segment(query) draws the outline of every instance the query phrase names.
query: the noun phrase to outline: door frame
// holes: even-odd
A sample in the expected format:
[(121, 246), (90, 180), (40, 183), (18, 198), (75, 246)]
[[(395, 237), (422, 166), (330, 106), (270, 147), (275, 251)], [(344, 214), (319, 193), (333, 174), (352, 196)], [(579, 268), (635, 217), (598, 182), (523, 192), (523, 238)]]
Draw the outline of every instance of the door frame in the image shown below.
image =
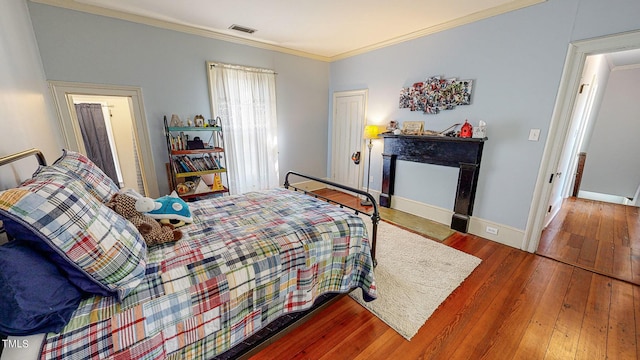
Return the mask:
[(141, 89), (137, 87), (57, 81), (48, 81), (64, 141), (67, 149), (84, 153), (84, 144), (78, 141), (81, 137), (81, 132), (78, 123), (76, 111), (72, 99), (73, 95), (112, 96), (129, 98), (129, 105), (132, 112), (134, 135), (138, 149), (138, 153), (141, 158), (141, 171), (145, 193), (147, 197), (155, 198), (159, 197), (159, 190), (151, 149), (151, 145), (142, 97)]
[[(339, 97), (361, 96), (363, 99), (363, 107), (362, 118), (359, 122), (361, 132), (362, 132), (367, 122), (368, 96), (368, 89), (360, 89), (362, 90), (339, 91), (333, 91), (332, 106), (331, 135), (331, 154), (330, 179), (334, 182), (335, 166), (335, 158), (336, 160), (335, 147), (332, 145), (335, 138), (334, 134), (336, 130), (336, 113), (337, 109), (336, 104)], [(363, 188), (364, 165), (365, 158), (365, 146), (364, 141), (360, 141), (358, 148), (360, 149), (360, 163), (358, 167), (358, 190)]]
[(545, 147), (535, 186), (523, 242), (522, 249), (534, 253), (538, 247), (553, 186), (549, 181), (551, 174), (555, 174), (567, 136), (585, 62), (587, 56), (640, 48), (640, 31), (634, 31), (612, 35), (570, 43), (567, 54), (554, 109), (548, 133), (548, 137)]

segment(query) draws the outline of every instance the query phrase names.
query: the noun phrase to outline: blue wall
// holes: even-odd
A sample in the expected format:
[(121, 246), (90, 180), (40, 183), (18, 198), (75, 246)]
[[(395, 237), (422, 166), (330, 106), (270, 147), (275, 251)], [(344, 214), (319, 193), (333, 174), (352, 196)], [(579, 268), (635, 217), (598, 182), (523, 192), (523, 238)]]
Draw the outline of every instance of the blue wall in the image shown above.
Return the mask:
[[(365, 88), (369, 89), (369, 122), (386, 123), (390, 120), (407, 121), (424, 121), (426, 129), (441, 130), (467, 119), (475, 125), (481, 120), (488, 124), (488, 136), (483, 157), (474, 212), (474, 216), (519, 229), (525, 229), (536, 180), (555, 103), (568, 46), (571, 41), (625, 31), (639, 29), (640, 23), (636, 15), (640, 13), (640, 1), (551, 0), (540, 4), (332, 63), (330, 92)], [(472, 104), (432, 115), (397, 108), (400, 89), (422, 80), (428, 76), (440, 76), (474, 80)], [(457, 170), (438, 166), (399, 162), (396, 183), (396, 195), (409, 199), (447, 209), (453, 208)], [(372, 171), (375, 180), (371, 188), (380, 189), (381, 166), (379, 153), (373, 156)], [(541, 129), (540, 142), (528, 141), (529, 129)]]
[[(148, 122), (158, 125), (149, 129), (161, 191), (167, 189), (164, 174), (165, 153), (160, 122), (163, 115), (174, 113), (191, 116), (197, 113), (208, 115), (209, 103), (204, 62), (210, 60), (270, 68), (277, 71), (280, 158), (281, 172), (291, 168), (326, 177), (329, 165), (331, 93), (342, 90), (369, 89), (368, 114), (369, 122), (382, 124), (392, 120), (424, 120), (427, 129), (440, 130), (467, 119), (475, 125), (480, 119), (488, 123), (488, 136), (479, 181), (474, 216), (520, 230), (525, 228), (569, 44), (573, 41), (640, 29), (640, 0), (550, 0), (543, 3), (424, 37), (331, 63), (327, 63), (178, 32), (32, 3), (28, 4), (47, 79), (138, 86), (142, 87)], [(472, 103), (434, 116), (397, 108), (400, 88), (434, 75), (475, 80)], [(403, 162), (398, 165), (397, 196), (446, 209), (452, 209), (457, 170), (448, 168)], [(380, 189), (380, 146), (375, 146), (372, 167), (372, 189)], [(541, 129), (540, 142), (527, 141), (529, 129)]]
[(284, 172), (292, 169), (325, 177), (328, 116), (328, 97), (329, 65), (325, 62), (227, 42), (95, 15), (29, 2), (29, 9), (47, 80), (136, 86), (142, 89), (156, 171), (161, 194), (169, 192), (164, 164), (168, 159), (162, 127), (163, 116), (175, 113), (184, 118), (204, 113), (205, 118), (211, 118), (205, 61), (213, 61), (272, 69), (277, 72), (277, 107), (279, 123), (279, 163), (282, 182)]

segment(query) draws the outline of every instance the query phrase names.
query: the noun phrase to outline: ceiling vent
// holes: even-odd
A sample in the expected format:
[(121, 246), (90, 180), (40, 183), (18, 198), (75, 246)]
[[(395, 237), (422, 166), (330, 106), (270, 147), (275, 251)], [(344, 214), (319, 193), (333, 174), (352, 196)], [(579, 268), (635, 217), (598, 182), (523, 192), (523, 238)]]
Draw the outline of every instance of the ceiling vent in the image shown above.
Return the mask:
[(229, 27), (229, 29), (230, 29), (246, 33), (248, 34), (252, 34), (258, 30), (234, 24)]

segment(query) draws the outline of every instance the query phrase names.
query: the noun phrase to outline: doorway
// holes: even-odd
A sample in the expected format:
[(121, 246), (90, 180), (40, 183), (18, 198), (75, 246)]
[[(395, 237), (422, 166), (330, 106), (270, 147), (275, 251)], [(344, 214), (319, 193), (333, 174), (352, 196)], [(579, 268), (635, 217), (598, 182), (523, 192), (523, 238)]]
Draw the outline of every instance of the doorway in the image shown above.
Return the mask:
[(104, 96), (94, 96), (69, 94), (75, 106), (76, 113), (82, 136), (78, 141), (83, 143), (84, 153), (102, 169), (121, 188), (131, 188), (141, 194), (145, 193), (141, 174), (136, 140), (133, 134), (133, 120), (131, 114), (131, 109), (128, 97)]
[(360, 164), (366, 163), (363, 136), (363, 130), (365, 125), (367, 104), (368, 90), (357, 90), (355, 91), (334, 92), (333, 97), (333, 105), (331, 169), (331, 180), (340, 184), (358, 189), (362, 188), (363, 168)]
[[(594, 118), (589, 114), (590, 106), (585, 104), (594, 103), (594, 94), (597, 90), (597, 82), (583, 76), (587, 57), (640, 48), (640, 32), (634, 32), (577, 42), (570, 45), (547, 142), (536, 186), (532, 209), (526, 231), (524, 250), (546, 254), (556, 238), (564, 237), (566, 247), (558, 253), (594, 252), (598, 248), (574, 232), (577, 222), (572, 223), (571, 219), (582, 221), (582, 225), (577, 225), (579, 232), (583, 232), (585, 226), (593, 226), (593, 222), (600, 224), (609, 224), (613, 221), (620, 222), (604, 215), (616, 213), (620, 214), (620, 210), (602, 210), (610, 208), (600, 203), (593, 204), (580, 202), (573, 198), (566, 199), (571, 190), (577, 159), (576, 152), (581, 149), (581, 139), (589, 137), (589, 128), (572, 121), (577, 118)], [(625, 239), (631, 235), (619, 232), (606, 240)], [(593, 266), (581, 266), (589, 270), (615, 276), (615, 273), (599, 270)], [(601, 246), (600, 252), (604, 257), (611, 253), (612, 246)], [(627, 251), (628, 258), (636, 258), (636, 268), (640, 265), (637, 254)], [(591, 223), (584, 223), (586, 214), (592, 214)], [(550, 205), (558, 205), (553, 214), (549, 215)], [(620, 261), (617, 266), (628, 266), (629, 261)], [(590, 84), (596, 84), (595, 88), (584, 90)], [(602, 262), (602, 259), (592, 258), (591, 262)], [(583, 243), (591, 250), (580, 249)], [(573, 264), (579, 266), (584, 265), (574, 261)], [(604, 85), (599, 89), (604, 92)], [(625, 220), (630, 217), (624, 214)], [(567, 174), (560, 178), (559, 174)], [(556, 250), (563, 247), (556, 246)], [(564, 259), (569, 263), (573, 261)]]
[(95, 141), (91, 136), (84, 136), (78, 119), (77, 104), (93, 104), (104, 109), (103, 116), (106, 126), (111, 129), (112, 146), (118, 175), (116, 183), (123, 187), (134, 188), (147, 197), (157, 198), (159, 193), (148, 134), (140, 88), (118, 86), (50, 81), (49, 82), (65, 142), (65, 148), (87, 155), (87, 149), (85, 145)]

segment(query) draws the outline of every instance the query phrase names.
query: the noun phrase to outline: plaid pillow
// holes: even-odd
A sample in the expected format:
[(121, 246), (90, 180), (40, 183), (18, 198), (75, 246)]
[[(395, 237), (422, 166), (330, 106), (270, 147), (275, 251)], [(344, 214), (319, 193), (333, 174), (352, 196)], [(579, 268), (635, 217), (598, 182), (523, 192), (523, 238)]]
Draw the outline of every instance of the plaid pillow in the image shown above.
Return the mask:
[[(61, 184), (60, 177), (42, 175), (25, 183), (17, 188), (10, 189), (0, 193), (0, 220), (6, 221), (7, 232), (15, 231), (19, 233), (17, 237), (18, 241), (29, 241), (40, 249), (50, 254), (49, 258), (67, 273), (70, 281), (86, 291), (103, 295), (116, 295), (120, 300), (139, 284), (145, 273), (147, 248), (143, 238), (131, 223), (88, 194), (80, 179)], [(91, 282), (104, 291), (95, 291), (94, 287), (87, 289), (86, 281)]]
[(113, 195), (119, 191), (119, 187), (97, 166), (88, 158), (83, 154), (64, 149), (62, 156), (58, 159), (50, 166), (41, 167), (33, 174), (33, 178), (38, 178), (45, 175), (53, 176), (57, 174), (63, 176), (67, 179), (71, 178), (81, 180), (87, 191), (101, 202), (106, 202), (110, 200)]

